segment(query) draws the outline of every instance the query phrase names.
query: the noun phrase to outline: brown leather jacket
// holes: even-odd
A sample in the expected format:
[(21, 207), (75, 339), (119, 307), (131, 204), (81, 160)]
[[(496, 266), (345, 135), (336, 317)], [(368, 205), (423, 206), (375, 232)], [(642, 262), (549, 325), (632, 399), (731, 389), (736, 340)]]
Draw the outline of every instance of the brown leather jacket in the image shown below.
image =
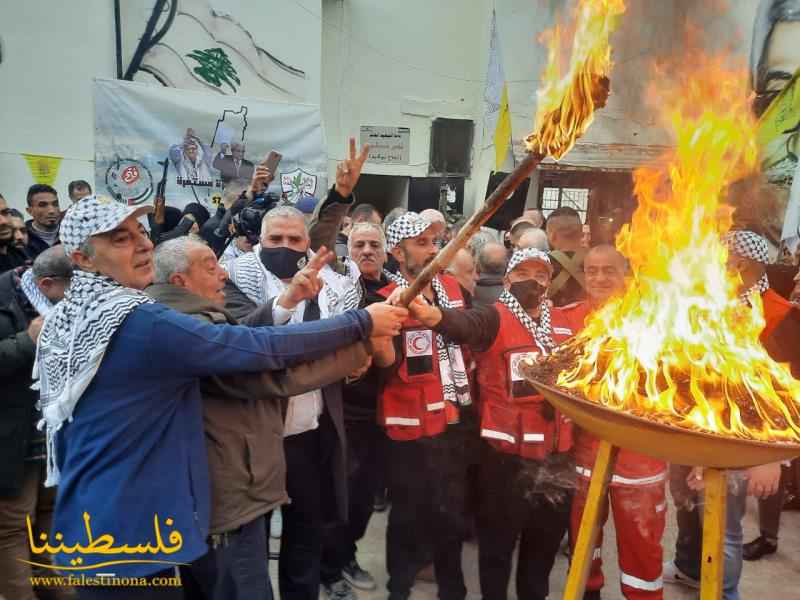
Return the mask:
[[(337, 351), (324, 358), (281, 371), (268, 371), (260, 373), (243, 373), (231, 376), (206, 378), (200, 383), (204, 406), (204, 421), (211, 486), (211, 514), (210, 533), (215, 534), (233, 530), (287, 502), (288, 498), (285, 487), (286, 471), (283, 444), (283, 416), (281, 398), (297, 395), (338, 381), (365, 364), (368, 352), (364, 343), (358, 343)], [(152, 298), (178, 311), (214, 323), (236, 324), (236, 320), (226, 311), (180, 287), (169, 284), (155, 284), (145, 290)], [(258, 309), (272, 311), (270, 305)]]

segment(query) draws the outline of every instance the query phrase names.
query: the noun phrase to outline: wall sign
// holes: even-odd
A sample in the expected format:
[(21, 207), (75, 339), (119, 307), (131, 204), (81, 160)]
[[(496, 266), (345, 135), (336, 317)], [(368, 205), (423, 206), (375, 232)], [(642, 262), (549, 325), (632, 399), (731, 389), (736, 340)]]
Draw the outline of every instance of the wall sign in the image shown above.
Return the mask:
[(410, 128), (402, 127), (360, 126), (360, 145), (370, 144), (368, 162), (382, 164), (389, 164), (408, 165), (410, 161)]

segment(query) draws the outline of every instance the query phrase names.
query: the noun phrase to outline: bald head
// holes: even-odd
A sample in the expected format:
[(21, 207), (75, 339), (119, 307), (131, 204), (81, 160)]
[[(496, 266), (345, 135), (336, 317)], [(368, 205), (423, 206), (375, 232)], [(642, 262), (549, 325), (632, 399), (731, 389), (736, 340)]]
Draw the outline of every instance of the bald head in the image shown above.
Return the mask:
[(477, 261), (477, 267), (480, 274), (490, 276), (497, 276), (501, 277), (505, 275), (508, 255), (505, 247), (501, 244), (494, 242), (487, 242), (481, 249)]
[(461, 285), (463, 287), (472, 294), (474, 293), (477, 277), (475, 262), (472, 255), (466, 248), (459, 249), (454, 258), (446, 270), (456, 278)]
[(547, 252), (548, 248), (547, 236), (543, 229), (533, 228), (525, 231), (519, 239), (517, 245), (518, 249), (533, 248)]
[(625, 257), (611, 245), (598, 245), (589, 250), (584, 259), (584, 271), (587, 295), (593, 304), (602, 304), (613, 296), (619, 294), (624, 290), (627, 265)]
[(552, 250), (569, 251), (576, 251), (580, 249), (583, 235), (582, 225), (579, 214), (554, 214), (547, 219), (546, 230), (549, 245)]
[(446, 220), (444, 216), (440, 211), (433, 209), (425, 209), (419, 213), (421, 217), (433, 223), (440, 223), (446, 226)]

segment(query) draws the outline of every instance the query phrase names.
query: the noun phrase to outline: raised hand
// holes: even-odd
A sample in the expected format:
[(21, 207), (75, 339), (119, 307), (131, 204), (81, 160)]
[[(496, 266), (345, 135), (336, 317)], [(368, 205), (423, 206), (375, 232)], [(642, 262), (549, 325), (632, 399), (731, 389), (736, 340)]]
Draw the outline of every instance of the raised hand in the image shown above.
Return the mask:
[(308, 261), (305, 267), (296, 273), (277, 301), (279, 305), (290, 310), (295, 308), (301, 302), (316, 297), (322, 288), (323, 282), (319, 275), (319, 271), (335, 257), (335, 253), (327, 250), (324, 246)]
[(356, 156), (356, 143), (355, 138), (349, 138), (349, 157), (337, 165), (335, 189), (338, 194), (345, 198), (350, 196), (357, 183), (361, 173), (363, 166), (367, 159), (369, 150), (369, 144), (362, 147), (361, 152)]
[(247, 193), (248, 198), (252, 200), (252, 198), (262, 193), (274, 178), (274, 174), (262, 163), (255, 167), (251, 181)]

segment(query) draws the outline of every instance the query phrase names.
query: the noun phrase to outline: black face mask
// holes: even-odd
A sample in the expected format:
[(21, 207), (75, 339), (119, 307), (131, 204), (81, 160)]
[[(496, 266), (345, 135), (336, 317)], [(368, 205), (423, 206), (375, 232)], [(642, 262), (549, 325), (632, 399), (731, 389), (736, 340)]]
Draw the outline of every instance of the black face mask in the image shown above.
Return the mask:
[(280, 279), (291, 279), (298, 271), (304, 267), (307, 262), (307, 257), (305, 252), (296, 251), (286, 247), (278, 247), (274, 248), (262, 248), (260, 252), (260, 256), (263, 266)]
[(547, 288), (531, 278), (523, 281), (512, 283), (509, 291), (517, 300), (525, 310), (530, 310), (534, 309), (540, 305)]

